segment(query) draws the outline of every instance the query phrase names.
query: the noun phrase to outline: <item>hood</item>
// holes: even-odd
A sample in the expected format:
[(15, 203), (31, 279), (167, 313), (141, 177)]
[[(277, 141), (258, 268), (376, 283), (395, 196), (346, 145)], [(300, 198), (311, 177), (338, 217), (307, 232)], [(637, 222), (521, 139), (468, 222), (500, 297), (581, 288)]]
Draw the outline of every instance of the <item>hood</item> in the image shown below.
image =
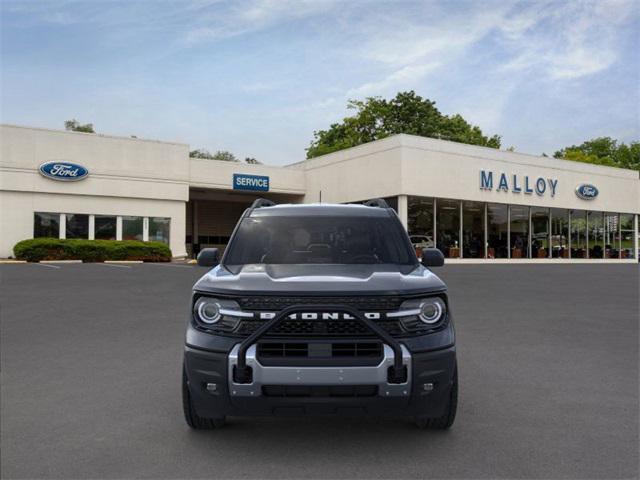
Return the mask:
[(420, 265), (403, 272), (406, 266), (384, 265), (328, 265), (324, 264), (288, 265), (274, 265), (255, 264), (243, 266), (236, 275), (222, 266), (217, 266), (204, 275), (194, 286), (194, 290), (223, 294), (266, 295), (275, 294), (298, 295), (330, 294), (343, 295), (353, 293), (372, 295), (399, 295), (432, 292), (446, 290), (446, 285), (428, 269)]

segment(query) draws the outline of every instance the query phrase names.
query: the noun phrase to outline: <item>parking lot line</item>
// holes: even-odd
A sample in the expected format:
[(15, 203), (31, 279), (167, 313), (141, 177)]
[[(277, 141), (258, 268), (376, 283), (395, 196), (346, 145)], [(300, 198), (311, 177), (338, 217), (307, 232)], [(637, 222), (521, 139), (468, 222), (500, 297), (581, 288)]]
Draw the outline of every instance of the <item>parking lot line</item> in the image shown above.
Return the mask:
[(106, 266), (110, 267), (121, 268), (126, 268), (130, 269), (132, 267), (128, 265), (123, 265), (107, 263), (95, 263), (98, 265)]
[(154, 265), (166, 267), (186, 268), (193, 268), (193, 266), (191, 265), (172, 264), (168, 263), (149, 263), (150, 265)]
[(43, 267), (49, 268), (60, 269), (61, 267), (61, 266), (49, 264), (41, 263), (34, 263), (34, 265), (37, 265)]

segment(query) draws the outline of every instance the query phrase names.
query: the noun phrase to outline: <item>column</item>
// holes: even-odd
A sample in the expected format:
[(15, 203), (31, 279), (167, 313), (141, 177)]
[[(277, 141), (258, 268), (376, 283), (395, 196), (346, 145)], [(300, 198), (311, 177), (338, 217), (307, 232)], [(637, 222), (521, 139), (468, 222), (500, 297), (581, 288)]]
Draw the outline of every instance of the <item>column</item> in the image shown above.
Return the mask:
[(402, 224), (407, 231), (408, 229), (408, 199), (407, 195), (398, 195), (398, 215)]
[(116, 221), (116, 240), (122, 240), (122, 235), (123, 231), (122, 224), (122, 218), (121, 216), (117, 216)]
[(639, 231), (639, 217), (638, 215), (634, 215), (634, 244), (633, 242), (634, 247), (633, 258), (637, 260), (638, 260), (639, 238), (638, 239)]
[(66, 239), (66, 214), (62, 213), (60, 214), (59, 227), (59, 238), (62, 239)]
[(143, 241), (148, 243), (149, 239), (149, 218), (147, 217), (143, 217)]
[(461, 199), (459, 202), (459, 258), (464, 258), (463, 253), (463, 202)]
[(90, 240), (94, 240), (95, 238), (95, 215), (91, 214), (90, 213), (88, 220), (88, 239)]
[(193, 217), (192, 226), (192, 245), (199, 243), (198, 240), (198, 203), (195, 199), (192, 202), (192, 219)]
[(488, 259), (488, 204), (484, 202), (484, 237), (483, 235), (484, 243), (484, 259)]
[(437, 200), (434, 196), (433, 201), (433, 236), (434, 248), (437, 248), (437, 220), (436, 216), (437, 210), (437, 206), (436, 204)]

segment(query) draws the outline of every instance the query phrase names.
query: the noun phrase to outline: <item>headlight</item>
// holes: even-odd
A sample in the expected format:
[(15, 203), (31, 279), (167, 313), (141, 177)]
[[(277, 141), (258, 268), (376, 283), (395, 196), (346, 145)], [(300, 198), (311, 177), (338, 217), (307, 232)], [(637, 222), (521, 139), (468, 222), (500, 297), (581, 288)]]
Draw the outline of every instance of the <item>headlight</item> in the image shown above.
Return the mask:
[(420, 312), (418, 316), (423, 323), (431, 325), (437, 324), (443, 318), (446, 311), (445, 303), (438, 297), (434, 297), (424, 300), (420, 305)]
[(402, 303), (399, 311), (387, 314), (387, 318), (398, 318), (406, 331), (413, 332), (423, 331), (426, 329), (432, 329), (440, 327), (447, 318), (446, 301), (441, 297), (436, 296), (425, 298), (419, 298), (408, 300)]
[(233, 332), (239, 324), (242, 319), (247, 319), (255, 317), (252, 312), (242, 312), (237, 302), (233, 300), (204, 296), (199, 296), (195, 301), (193, 307), (193, 318), (197, 326), (206, 330), (221, 332)]
[(198, 320), (207, 325), (212, 325), (218, 322), (221, 317), (220, 311), (221, 305), (216, 299), (207, 297), (200, 297), (194, 305), (194, 312)]

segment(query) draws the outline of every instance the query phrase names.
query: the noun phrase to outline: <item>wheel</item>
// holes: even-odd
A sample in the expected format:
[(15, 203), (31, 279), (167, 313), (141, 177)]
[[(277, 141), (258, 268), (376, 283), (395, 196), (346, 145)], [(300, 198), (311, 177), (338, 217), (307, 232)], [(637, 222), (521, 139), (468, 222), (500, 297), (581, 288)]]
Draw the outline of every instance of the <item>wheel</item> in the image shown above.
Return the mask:
[(415, 422), (418, 427), (424, 429), (437, 429), (444, 430), (450, 428), (453, 424), (456, 416), (458, 395), (458, 376), (457, 367), (456, 365), (454, 372), (448, 403), (444, 414), (440, 417), (433, 418), (425, 417), (420, 417), (416, 418)]
[(205, 430), (223, 427), (225, 421), (225, 417), (213, 418), (208, 418), (200, 417), (196, 412), (191, 399), (189, 384), (185, 369), (183, 367), (182, 386), (182, 394), (183, 410), (186, 423), (193, 429), (200, 430)]

